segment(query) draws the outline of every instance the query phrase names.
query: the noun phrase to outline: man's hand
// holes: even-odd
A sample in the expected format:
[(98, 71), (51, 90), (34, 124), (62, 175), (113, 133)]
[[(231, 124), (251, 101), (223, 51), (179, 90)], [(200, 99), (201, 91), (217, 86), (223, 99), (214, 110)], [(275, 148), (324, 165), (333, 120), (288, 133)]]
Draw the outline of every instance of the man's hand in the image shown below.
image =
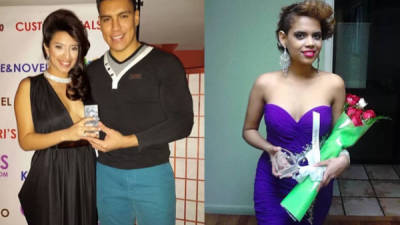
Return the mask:
[(106, 133), (105, 139), (103, 140), (98, 139), (96, 138), (88, 137), (84, 138), (91, 143), (92, 147), (98, 150), (103, 152), (107, 152), (123, 148), (138, 146), (138, 141), (136, 135), (131, 135), (125, 136), (123, 135), (119, 132), (113, 129), (106, 127), (103, 123), (99, 122), (99, 126), (100, 130)]

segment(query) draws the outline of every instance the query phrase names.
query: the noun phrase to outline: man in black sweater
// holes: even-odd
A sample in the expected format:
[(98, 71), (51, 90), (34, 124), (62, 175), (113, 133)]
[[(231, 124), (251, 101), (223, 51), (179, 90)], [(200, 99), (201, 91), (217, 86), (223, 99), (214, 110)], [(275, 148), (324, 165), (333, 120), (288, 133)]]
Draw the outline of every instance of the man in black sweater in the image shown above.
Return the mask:
[(99, 149), (99, 154), (97, 166), (97, 201), (100, 224), (105, 225), (133, 225), (136, 218), (140, 225), (170, 225), (175, 224), (175, 184), (172, 170), (169, 161), (169, 142), (189, 136), (193, 123), (192, 97), (189, 92), (185, 73), (179, 60), (174, 56), (137, 41), (135, 32), (139, 21), (139, 14), (136, 10), (134, 0), (97, 0), (101, 29), (104, 39), (110, 48), (103, 56), (90, 64), (88, 68), (88, 74), (93, 100), (98, 104), (100, 121), (99, 127), (106, 135), (104, 140), (88, 138), (94, 148)]

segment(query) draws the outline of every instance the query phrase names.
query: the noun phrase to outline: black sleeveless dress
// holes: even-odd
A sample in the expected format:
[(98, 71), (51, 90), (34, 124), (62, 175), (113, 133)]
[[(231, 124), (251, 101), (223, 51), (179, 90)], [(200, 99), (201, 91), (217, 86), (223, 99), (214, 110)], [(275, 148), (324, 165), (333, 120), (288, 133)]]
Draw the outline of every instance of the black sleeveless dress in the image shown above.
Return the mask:
[[(79, 141), (77, 142), (64, 142), (46, 149), (35, 152), (32, 158), (31, 167), (28, 175), (19, 193), (19, 198), (26, 218), (29, 225), (97, 225), (96, 195), (95, 184), (95, 154), (92, 148), (84, 142)], [(35, 132), (40, 133), (46, 133), (70, 127), (73, 122), (68, 112), (54, 90), (42, 74), (30, 78), (31, 83), (30, 94), (32, 116)]]

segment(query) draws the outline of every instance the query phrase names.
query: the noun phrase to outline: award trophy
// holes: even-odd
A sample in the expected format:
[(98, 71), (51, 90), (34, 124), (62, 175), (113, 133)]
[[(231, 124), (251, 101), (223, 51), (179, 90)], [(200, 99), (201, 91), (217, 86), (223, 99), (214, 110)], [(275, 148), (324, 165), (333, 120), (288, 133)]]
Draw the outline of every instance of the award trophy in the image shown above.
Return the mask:
[(272, 161), (274, 162), (275, 170), (279, 175), (279, 179), (296, 176), (295, 175), (299, 172), (300, 167), (300, 163), (304, 161), (306, 159), (304, 154), (303, 153), (299, 154), (294, 154), (288, 150), (281, 147), (281, 151), (275, 153), (271, 160)]
[(98, 112), (98, 105), (85, 105), (84, 108), (84, 113), (85, 117), (92, 117), (95, 119), (93, 120), (89, 121), (84, 125), (89, 126), (98, 126), (99, 119)]
[[(94, 119), (85, 123), (85, 126), (98, 126), (99, 119), (98, 112), (98, 105), (85, 105), (84, 108), (84, 113), (85, 117), (93, 117)], [(99, 138), (100, 133), (99, 131), (95, 131), (92, 133), (96, 133)], [(96, 157), (98, 157), (98, 151), (96, 148), (95, 151)]]

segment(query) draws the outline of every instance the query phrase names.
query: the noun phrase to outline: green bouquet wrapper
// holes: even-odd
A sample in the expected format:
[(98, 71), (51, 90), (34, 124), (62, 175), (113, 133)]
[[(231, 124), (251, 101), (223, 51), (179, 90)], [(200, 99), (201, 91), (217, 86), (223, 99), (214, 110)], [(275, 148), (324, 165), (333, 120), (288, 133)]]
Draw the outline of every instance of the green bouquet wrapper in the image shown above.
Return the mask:
[[(350, 118), (343, 112), (338, 119), (329, 137), (323, 144), (320, 150), (320, 160), (322, 161), (330, 158), (337, 157), (344, 148), (347, 148), (355, 144), (368, 129), (379, 119), (387, 119), (387, 117), (377, 117), (366, 120), (362, 126), (355, 126)], [(320, 182), (311, 180), (309, 176), (302, 182), (297, 184), (286, 197), (282, 200), (281, 204), (295, 221), (301, 221), (317, 195), (317, 189)]]

